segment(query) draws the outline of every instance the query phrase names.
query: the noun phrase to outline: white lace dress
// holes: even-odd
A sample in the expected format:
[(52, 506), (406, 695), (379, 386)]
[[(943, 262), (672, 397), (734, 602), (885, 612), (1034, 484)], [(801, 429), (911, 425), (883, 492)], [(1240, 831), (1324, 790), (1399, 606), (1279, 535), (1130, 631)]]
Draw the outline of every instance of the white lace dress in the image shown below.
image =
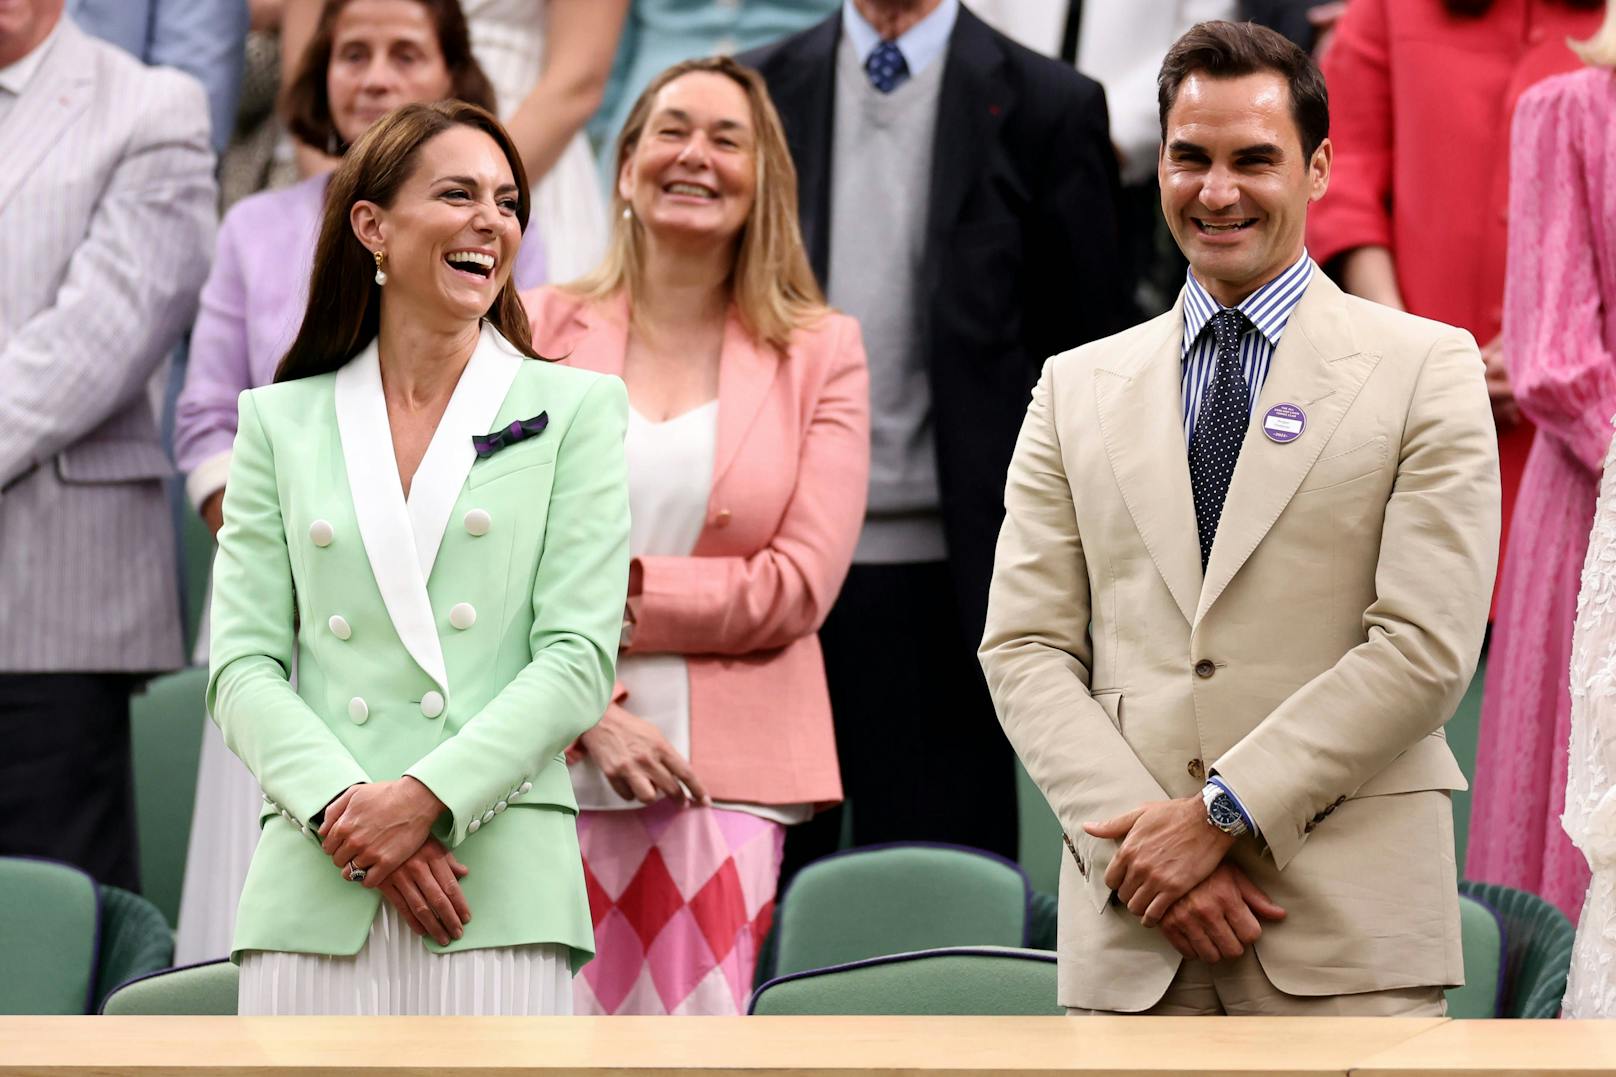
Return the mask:
[[(546, 255), (549, 281), (559, 283), (571, 280), (594, 268), (604, 253), (607, 236), (605, 201), (593, 156), (583, 132), (577, 133), (547, 175), (534, 184), (531, 223), (535, 225)], [(546, 0), (461, 0), (476, 58), (494, 85), (500, 116), (507, 119), (537, 82), (545, 63)]]
[(1580, 918), (1563, 1012), (1567, 1018), (1616, 1018), (1616, 442), (1606, 456), (1597, 510), (1581, 582), (1570, 669), (1572, 706), (1570, 752), (1565, 810), (1562, 819), (1564, 829), (1589, 862), (1593, 876)]

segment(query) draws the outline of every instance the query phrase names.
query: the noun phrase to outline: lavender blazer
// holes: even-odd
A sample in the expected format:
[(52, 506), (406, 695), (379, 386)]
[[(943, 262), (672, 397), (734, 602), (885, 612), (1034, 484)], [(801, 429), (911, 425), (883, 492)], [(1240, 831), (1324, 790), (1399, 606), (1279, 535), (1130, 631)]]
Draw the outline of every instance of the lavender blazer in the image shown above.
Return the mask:
[[(220, 226), (214, 263), (201, 295), (200, 310), (192, 333), (185, 385), (177, 403), (174, 434), (175, 463), (187, 476), (187, 493), (194, 506), (225, 485), (237, 423), (237, 398), (242, 391), (269, 383), (299, 329), (307, 301), (307, 289), (328, 176), (321, 175), (289, 187), (257, 193), (232, 206)], [(530, 288), (545, 281), (545, 260), (539, 236), (530, 227), (513, 271), (518, 288)]]

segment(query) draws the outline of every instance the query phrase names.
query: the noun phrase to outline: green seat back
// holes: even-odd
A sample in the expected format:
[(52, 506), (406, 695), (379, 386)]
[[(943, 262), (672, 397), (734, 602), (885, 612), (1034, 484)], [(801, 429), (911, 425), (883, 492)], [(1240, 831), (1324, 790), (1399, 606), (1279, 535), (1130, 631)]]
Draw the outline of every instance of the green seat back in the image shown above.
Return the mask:
[(131, 701), (132, 756), (143, 894), (159, 909), (171, 926), (177, 923), (196, 787), (196, 778), (206, 713), (204, 704), (207, 670), (203, 667), (192, 667), (151, 680)]
[(1018, 835), (1018, 860), (1034, 890), (1053, 894), (1057, 892), (1062, 859), (1067, 855), (1061, 825), (1041, 792), (1027, 773), (1021, 762), (1016, 759), (1016, 778), (1019, 826)]
[(1004, 948), (966, 948), (941, 949), (880, 957), (835, 967), (811, 970), (769, 981), (754, 994), (748, 1012), (759, 1015), (1062, 1015), (1065, 1010), (1057, 1003), (1057, 970), (1055, 954), (1047, 951)]
[(902, 844), (861, 848), (823, 858), (800, 870), (782, 901), (776, 970), (778, 975), (843, 964), (877, 956), (954, 946), (1020, 946), (1025, 945), (1029, 892), (1025, 877), (1015, 864), (987, 853), (965, 847), (927, 844)]
[(102, 927), (95, 1004), (97, 1009), (112, 989), (127, 981), (168, 967), (173, 960), (174, 933), (160, 911), (150, 902), (139, 895), (112, 886), (101, 886), (100, 891), (102, 910)]
[(1504, 995), (1501, 1016), (1515, 1018), (1552, 1018), (1558, 1015), (1565, 991), (1576, 929), (1558, 908), (1538, 896), (1512, 888), (1490, 884), (1460, 882), (1460, 892), (1486, 903), (1497, 912), (1504, 926), (1505, 944), (1504, 967)]
[(155, 973), (122, 985), (107, 998), (101, 1012), (108, 1015), (125, 1016), (176, 1015), (233, 1016), (237, 1011), (238, 969), (227, 959)]
[(181, 574), (180, 581), (183, 599), (184, 637), (187, 654), (193, 654), (200, 629), (216, 545), (212, 535), (205, 523), (183, 495), (183, 483), (181, 483), (181, 505), (179, 524), (181, 551)]
[(0, 907), (8, 911), (0, 922), (0, 1014), (71, 1015), (89, 1013), (95, 974), (100, 913), (96, 884), (89, 875), (72, 866), (43, 860), (0, 857)]
[(1505, 933), (1499, 917), (1488, 905), (1472, 897), (1461, 895), (1459, 901), (1461, 917), (1461, 933), (1466, 985), (1446, 991), (1448, 1016), (1453, 1018), (1490, 1019), (1499, 1016), (1502, 1000), (1503, 981), (1502, 977)]

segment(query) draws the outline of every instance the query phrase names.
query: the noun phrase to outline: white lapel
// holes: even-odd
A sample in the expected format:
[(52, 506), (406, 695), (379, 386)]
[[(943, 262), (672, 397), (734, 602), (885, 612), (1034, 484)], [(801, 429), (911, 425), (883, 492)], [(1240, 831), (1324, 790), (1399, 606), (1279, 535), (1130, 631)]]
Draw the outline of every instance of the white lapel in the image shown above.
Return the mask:
[(406, 506), (414, 538), (414, 548), (422, 581), (428, 581), (450, 514), (476, 458), (471, 437), (490, 432), (524, 358), (493, 326), (484, 323), (477, 347), (464, 370), (412, 481)]
[(338, 370), (335, 381), (334, 400), (339, 433), (355, 515), (372, 572), (395, 630), (412, 658), (448, 694), (446, 667), (403, 493), (393, 447), (381, 380), (377, 345), (376, 341)]

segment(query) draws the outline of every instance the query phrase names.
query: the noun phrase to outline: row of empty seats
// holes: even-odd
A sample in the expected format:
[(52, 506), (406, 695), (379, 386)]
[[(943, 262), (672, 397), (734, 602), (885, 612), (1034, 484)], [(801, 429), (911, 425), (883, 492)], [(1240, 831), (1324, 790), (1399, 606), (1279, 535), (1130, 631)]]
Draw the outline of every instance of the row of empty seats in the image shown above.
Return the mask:
[[(774, 977), (756, 990), (748, 1012), (763, 1014), (1046, 1014), (1062, 1012), (1057, 1004), (1052, 897), (1032, 890), (1018, 865), (975, 850), (932, 844), (901, 844), (852, 850), (817, 861), (800, 872), (781, 902)], [(101, 886), (71, 867), (38, 860), (0, 858), (0, 891), (12, 909), (42, 910), (40, 916), (0, 922), (0, 962), (13, 974), (0, 981), (0, 1013), (227, 1014), (235, 1012), (236, 971), (228, 961), (168, 970), (173, 934), (154, 905), (135, 895)], [(1560, 911), (1533, 895), (1500, 887), (1461, 884), (1467, 986), (1448, 992), (1451, 1017), (1553, 1017), (1563, 996), (1574, 931)]]

